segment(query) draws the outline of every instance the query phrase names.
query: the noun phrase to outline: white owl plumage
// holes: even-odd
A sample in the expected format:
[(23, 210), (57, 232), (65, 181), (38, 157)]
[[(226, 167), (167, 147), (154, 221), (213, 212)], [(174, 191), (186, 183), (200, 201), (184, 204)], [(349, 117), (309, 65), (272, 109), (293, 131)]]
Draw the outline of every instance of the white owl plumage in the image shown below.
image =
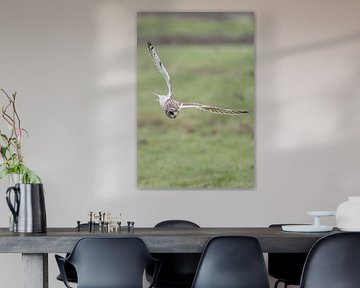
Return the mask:
[(173, 99), (172, 95), (172, 91), (170, 81), (170, 77), (165, 67), (161, 61), (152, 44), (148, 41), (148, 49), (150, 57), (156, 68), (161, 74), (165, 80), (168, 90), (167, 95), (161, 95), (154, 93), (158, 98), (158, 101), (161, 107), (169, 118), (174, 119), (177, 117), (181, 109), (186, 108), (195, 108), (201, 110), (206, 111), (217, 114), (230, 115), (239, 115), (244, 113), (248, 113), (248, 111), (244, 110), (231, 109), (215, 107), (197, 103), (184, 103)]

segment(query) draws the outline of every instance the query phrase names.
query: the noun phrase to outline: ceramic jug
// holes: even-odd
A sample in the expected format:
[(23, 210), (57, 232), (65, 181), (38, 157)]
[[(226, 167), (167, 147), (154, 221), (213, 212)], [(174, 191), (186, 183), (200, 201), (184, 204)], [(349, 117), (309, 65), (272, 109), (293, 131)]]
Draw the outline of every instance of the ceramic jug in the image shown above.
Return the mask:
[(34, 233), (41, 233), (47, 231), (46, 217), (44, 193), (42, 184), (22, 184), (18, 183), (14, 185), (16, 186), (9, 187), (6, 192), (6, 200), (10, 210), (13, 215), (14, 219), (13, 224), (13, 232)]
[(348, 197), (348, 200), (340, 204), (337, 209), (336, 216), (336, 222), (337, 228), (338, 228), (343, 231), (360, 231), (360, 196), (356, 196), (352, 197)]

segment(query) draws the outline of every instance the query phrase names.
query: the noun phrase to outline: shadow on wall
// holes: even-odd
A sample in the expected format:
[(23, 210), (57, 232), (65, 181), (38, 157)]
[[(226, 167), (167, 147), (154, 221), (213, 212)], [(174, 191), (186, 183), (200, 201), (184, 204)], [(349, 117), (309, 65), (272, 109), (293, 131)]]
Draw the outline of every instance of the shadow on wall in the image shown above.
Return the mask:
[[(257, 105), (257, 123), (258, 145), (266, 143), (258, 157), (264, 162), (258, 171), (257, 178), (263, 177), (261, 184), (265, 189), (273, 191), (271, 202), (275, 201), (277, 192), (283, 199), (282, 203), (290, 203), (280, 211), (274, 211), (275, 215), (293, 215), (294, 219), (299, 219), (296, 215), (296, 207), (309, 207), (309, 209), (333, 209), (349, 195), (358, 193), (359, 178), (354, 171), (360, 170), (360, 156), (358, 149), (360, 142), (360, 116), (358, 112), (360, 108), (360, 89), (357, 84), (358, 80), (360, 61), (357, 55), (360, 45), (360, 32), (346, 34), (340, 35), (333, 38), (320, 41), (313, 40), (315, 33), (309, 36), (309, 43), (291, 46), (281, 49), (271, 48), (271, 38), (266, 44), (271, 49), (262, 49), (262, 53), (258, 53)], [(261, 175), (261, 170), (268, 171), (269, 167), (277, 166), (271, 175)], [(269, 33), (276, 33), (269, 27)], [(305, 216), (305, 211), (298, 211)], [(264, 19), (270, 23), (272, 19)], [(284, 195), (284, 190), (290, 192)]]
[(259, 60), (264, 63), (274, 61), (286, 57), (291, 57), (297, 54), (302, 54), (308, 52), (312, 52), (316, 50), (323, 49), (328, 49), (335, 46), (347, 45), (358, 42), (360, 41), (360, 31), (355, 33), (347, 34), (343, 35), (333, 38), (294, 46), (281, 49), (277, 49), (276, 51), (272, 51), (268, 53), (264, 53)]

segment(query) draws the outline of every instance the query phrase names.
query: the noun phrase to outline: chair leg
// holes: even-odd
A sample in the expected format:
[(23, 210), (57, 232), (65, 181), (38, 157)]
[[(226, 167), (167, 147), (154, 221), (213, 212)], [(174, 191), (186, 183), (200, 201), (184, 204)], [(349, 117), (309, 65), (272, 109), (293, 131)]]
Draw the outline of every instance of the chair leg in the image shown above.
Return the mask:
[(277, 288), (279, 284), (280, 283), (284, 283), (284, 288), (287, 288), (288, 287), (287, 283), (280, 280), (277, 280), (274, 285), (274, 288)]

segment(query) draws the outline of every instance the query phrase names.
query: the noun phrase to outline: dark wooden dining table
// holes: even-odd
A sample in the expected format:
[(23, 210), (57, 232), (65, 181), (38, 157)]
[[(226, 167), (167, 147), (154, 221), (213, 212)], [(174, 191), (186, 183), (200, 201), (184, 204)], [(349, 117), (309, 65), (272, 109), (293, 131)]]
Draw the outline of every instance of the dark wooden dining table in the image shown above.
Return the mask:
[(257, 238), (261, 246), (264, 253), (272, 252), (287, 253), (295, 253), (308, 252), (314, 243), (323, 236), (338, 232), (336, 229), (331, 232), (323, 233), (315, 233), (283, 232), (280, 227), (269, 228), (267, 227), (243, 227), (199, 228), (137, 228), (129, 232), (125, 226), (120, 232), (110, 232), (112, 233), (82, 231), (78, 232), (76, 228), (48, 228), (47, 233), (31, 233), (25, 234), (9, 232), (7, 228), (0, 228), (0, 253), (22, 253), (23, 279), (23, 287), (28, 288), (48, 288), (48, 253), (66, 253), (71, 251), (77, 241), (84, 237), (139, 237), (144, 241), (151, 253), (201, 253), (209, 239), (216, 236), (225, 235), (232, 235), (251, 236)]

